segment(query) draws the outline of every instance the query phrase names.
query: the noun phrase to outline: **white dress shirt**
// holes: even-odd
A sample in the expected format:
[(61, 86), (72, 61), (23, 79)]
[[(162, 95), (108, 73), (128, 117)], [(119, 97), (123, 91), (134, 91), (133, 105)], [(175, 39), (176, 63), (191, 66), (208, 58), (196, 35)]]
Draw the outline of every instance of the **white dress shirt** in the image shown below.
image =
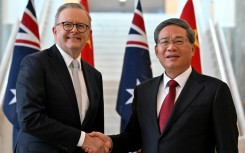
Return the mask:
[[(82, 110), (79, 110), (79, 113), (82, 113), (81, 123), (82, 123), (84, 119), (89, 106), (89, 102), (87, 90), (83, 74), (82, 70), (81, 68), (78, 72), (80, 83), (82, 94)], [(72, 81), (73, 81), (71, 66), (71, 63), (73, 59), (70, 55), (63, 50), (56, 44), (56, 45), (62, 56), (66, 64), (68, 70), (70, 74)], [(81, 135), (78, 143), (77, 146), (81, 147), (84, 141), (85, 137), (85, 132), (81, 131)], [(81, 67), (81, 58), (80, 56), (75, 60), (79, 60), (78, 61), (80, 65), (80, 69)]]
[[(162, 81), (161, 82), (159, 86), (159, 88), (157, 98), (157, 116), (159, 115), (162, 104), (165, 98), (169, 91), (169, 88), (167, 84), (169, 80), (171, 80), (171, 78), (169, 78), (166, 74), (166, 72), (164, 72)], [(178, 84), (177, 88), (176, 86), (176, 90), (175, 103), (180, 94), (182, 90), (186, 83), (186, 82), (190, 75), (192, 71), (191, 65), (187, 70), (175, 78), (174, 79)]]

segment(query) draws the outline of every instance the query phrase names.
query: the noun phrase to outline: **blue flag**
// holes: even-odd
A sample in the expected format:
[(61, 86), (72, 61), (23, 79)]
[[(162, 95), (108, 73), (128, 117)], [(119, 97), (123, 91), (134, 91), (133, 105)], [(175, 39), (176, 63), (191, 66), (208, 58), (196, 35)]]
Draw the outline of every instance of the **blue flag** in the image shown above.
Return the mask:
[(34, 5), (32, 4), (34, 4), (33, 0), (29, 0), (29, 1), (23, 15), (21, 22), (19, 26), (19, 30), (17, 34), (14, 46), (13, 55), (11, 64), (10, 69), (7, 86), (4, 99), (3, 107), (3, 111), (5, 115), (8, 119), (13, 125), (13, 146), (15, 146), (17, 135), (19, 130), (19, 126), (18, 121), (16, 110), (16, 85), (17, 77), (19, 72), (20, 64), (24, 56), (35, 52), (40, 51), (40, 42), (39, 33)]
[(140, 0), (137, 0), (135, 11), (128, 37), (124, 58), (123, 68), (119, 88), (118, 94), (117, 105), (116, 109), (121, 117), (121, 126), (120, 131), (123, 132), (129, 120), (132, 113), (132, 107), (133, 93), (135, 86), (148, 79), (152, 78), (151, 61), (150, 62), (149, 49), (145, 29), (142, 11)]

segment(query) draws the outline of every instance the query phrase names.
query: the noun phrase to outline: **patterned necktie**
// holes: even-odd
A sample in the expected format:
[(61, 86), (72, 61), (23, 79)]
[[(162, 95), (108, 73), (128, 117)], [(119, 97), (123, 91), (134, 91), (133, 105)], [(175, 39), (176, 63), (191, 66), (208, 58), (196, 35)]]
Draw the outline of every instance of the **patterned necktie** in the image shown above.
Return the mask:
[(79, 67), (79, 62), (77, 60), (73, 60), (71, 64), (72, 72), (73, 79), (73, 83), (76, 95), (76, 97), (78, 105), (80, 116), (80, 121), (82, 118), (82, 103), (81, 88), (79, 78), (78, 72), (79, 70), (80, 65)]
[(158, 117), (160, 132), (162, 133), (167, 122), (171, 112), (174, 105), (174, 103), (176, 92), (176, 87), (178, 84), (175, 80), (171, 80), (168, 82), (169, 88), (169, 92), (166, 96), (161, 107), (161, 109), (159, 115), (159, 119)]

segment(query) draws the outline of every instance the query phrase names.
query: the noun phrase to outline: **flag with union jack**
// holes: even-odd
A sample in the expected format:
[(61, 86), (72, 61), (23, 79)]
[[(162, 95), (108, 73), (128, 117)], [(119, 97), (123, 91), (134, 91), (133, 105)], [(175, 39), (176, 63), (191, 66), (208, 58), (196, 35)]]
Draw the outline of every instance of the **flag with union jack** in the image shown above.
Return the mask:
[(33, 0), (29, 0), (26, 8), (23, 15), (21, 22), (19, 26), (19, 30), (16, 37), (10, 69), (7, 86), (4, 99), (3, 107), (3, 111), (5, 115), (8, 119), (13, 125), (13, 146), (15, 145), (16, 141), (17, 134), (19, 130), (19, 126), (18, 121), (16, 110), (16, 83), (21, 61), (26, 55), (40, 51), (40, 42), (39, 33), (34, 4)]
[(151, 63), (150, 59), (149, 50), (146, 33), (141, 5), (140, 0), (136, 0), (136, 5), (132, 22), (129, 32), (128, 38), (125, 51), (123, 67), (119, 88), (118, 94), (117, 105), (116, 109), (121, 117), (121, 128), (119, 129), (123, 132), (127, 124), (132, 113), (132, 109), (133, 93), (135, 86), (148, 79), (153, 77), (152, 76)]

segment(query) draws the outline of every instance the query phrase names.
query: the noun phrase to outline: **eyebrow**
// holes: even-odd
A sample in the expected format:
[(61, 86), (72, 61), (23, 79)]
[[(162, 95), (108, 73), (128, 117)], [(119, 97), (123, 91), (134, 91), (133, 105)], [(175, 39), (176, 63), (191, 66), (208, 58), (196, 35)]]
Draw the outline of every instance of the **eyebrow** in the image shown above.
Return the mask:
[(84, 24), (86, 23), (81, 22), (76, 22), (76, 23), (69, 21), (64, 21), (62, 22), (75, 24), (81, 24), (79, 23)]
[(160, 38), (159, 40), (166, 39), (173, 39), (182, 38), (186, 38), (183, 36), (177, 36), (173, 38), (167, 37)]

